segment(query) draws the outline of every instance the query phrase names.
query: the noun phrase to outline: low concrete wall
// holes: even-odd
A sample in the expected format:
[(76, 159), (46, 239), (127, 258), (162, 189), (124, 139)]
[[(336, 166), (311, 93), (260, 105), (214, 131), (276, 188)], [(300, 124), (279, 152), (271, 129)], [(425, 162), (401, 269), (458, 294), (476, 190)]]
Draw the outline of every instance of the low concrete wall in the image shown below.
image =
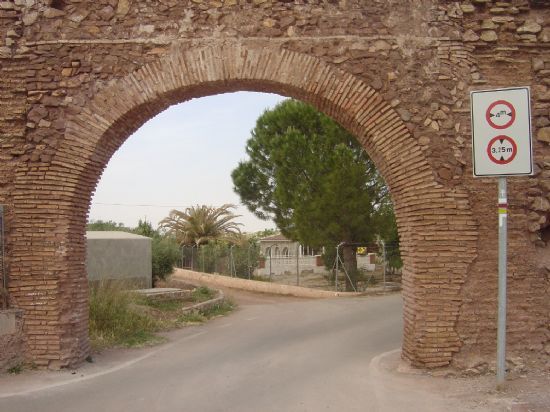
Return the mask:
[(23, 311), (19, 309), (8, 309), (6, 310), (0, 310), (0, 371), (3, 371), (21, 362), (22, 360), (21, 355), (23, 351), (22, 347), (23, 343), (23, 335), (22, 331), (23, 325)]
[(296, 286), (275, 284), (274, 283), (235, 278), (219, 275), (214, 275), (182, 269), (176, 269), (172, 275), (173, 279), (185, 281), (191, 283), (217, 287), (225, 287), (263, 293), (285, 295), (298, 297), (317, 298), (351, 297), (355, 296), (374, 295), (400, 290), (400, 287), (377, 288), (371, 288), (364, 292), (338, 292), (313, 289)]
[(86, 267), (89, 281), (112, 280), (128, 282), (144, 288), (152, 288), (152, 239), (146, 237), (124, 232), (110, 231), (88, 231), (86, 235), (87, 241), (87, 250)]
[(192, 306), (184, 308), (182, 311), (183, 313), (187, 313), (195, 311), (199, 311), (209, 309), (215, 306), (223, 303), (225, 299), (224, 293), (219, 289), (215, 297), (207, 301), (198, 303)]

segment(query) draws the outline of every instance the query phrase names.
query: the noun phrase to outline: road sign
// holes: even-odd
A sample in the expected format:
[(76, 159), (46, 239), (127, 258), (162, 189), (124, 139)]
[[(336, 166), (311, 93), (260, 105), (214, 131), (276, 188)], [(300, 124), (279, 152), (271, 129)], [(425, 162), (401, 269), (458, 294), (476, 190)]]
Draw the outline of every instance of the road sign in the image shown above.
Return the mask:
[(514, 123), (516, 114), (514, 106), (506, 100), (497, 100), (489, 105), (486, 111), (486, 119), (490, 126), (496, 129), (504, 129), (509, 127)]
[(498, 273), (497, 353), (497, 388), (505, 382), (506, 371), (505, 367), (506, 349), (507, 241), (507, 185), (506, 176), (521, 175), (529, 175), (533, 171), (530, 114), (530, 94), (528, 86), (504, 89), (477, 91), (471, 92), (472, 147), (473, 153), (473, 173), (475, 177), (495, 176), (499, 178), (498, 220), (499, 226)]
[(528, 86), (503, 89), (475, 91), (471, 92), (472, 148), (473, 152), (473, 173), (475, 177), (529, 175), (533, 172), (531, 131), (530, 118), (530, 92)]
[(517, 145), (513, 139), (508, 136), (504, 135), (499, 135), (491, 139), (487, 147), (487, 153), (491, 161), (496, 164), (502, 165), (507, 164), (513, 161), (517, 154)]

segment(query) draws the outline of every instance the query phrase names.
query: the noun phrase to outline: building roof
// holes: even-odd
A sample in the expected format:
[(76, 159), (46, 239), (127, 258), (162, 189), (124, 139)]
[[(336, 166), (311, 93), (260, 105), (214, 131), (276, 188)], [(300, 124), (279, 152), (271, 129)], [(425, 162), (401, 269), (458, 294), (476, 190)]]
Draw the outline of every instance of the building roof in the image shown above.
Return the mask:
[(120, 231), (86, 231), (86, 238), (89, 239), (150, 239), (148, 237), (126, 232)]
[(292, 242), (291, 240), (287, 238), (283, 235), (279, 233), (280, 234), (277, 234), (269, 236), (262, 238), (259, 240), (260, 242), (265, 241), (271, 241)]

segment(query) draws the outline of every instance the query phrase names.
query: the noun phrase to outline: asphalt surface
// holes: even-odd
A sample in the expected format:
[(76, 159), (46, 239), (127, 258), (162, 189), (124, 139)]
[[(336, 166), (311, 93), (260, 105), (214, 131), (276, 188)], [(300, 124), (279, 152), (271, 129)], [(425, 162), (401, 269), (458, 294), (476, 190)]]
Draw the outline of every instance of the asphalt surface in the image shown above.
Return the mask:
[(388, 296), (321, 300), (303, 300), (250, 295), (243, 297), (240, 308), (229, 316), (213, 320), (204, 325), (185, 328), (169, 334), (170, 342), (159, 347), (136, 350), (117, 351), (98, 357), (96, 364), (85, 366), (71, 375), (68, 371), (59, 373), (31, 372), (24, 376), (0, 377), (0, 412), (76, 411), (80, 412), (127, 411), (191, 411), (195, 412), (224, 411), (364, 411), (377, 410), (375, 388), (377, 384), (369, 370), (370, 361), (380, 354), (400, 347), (402, 330), (402, 307), (400, 294)]

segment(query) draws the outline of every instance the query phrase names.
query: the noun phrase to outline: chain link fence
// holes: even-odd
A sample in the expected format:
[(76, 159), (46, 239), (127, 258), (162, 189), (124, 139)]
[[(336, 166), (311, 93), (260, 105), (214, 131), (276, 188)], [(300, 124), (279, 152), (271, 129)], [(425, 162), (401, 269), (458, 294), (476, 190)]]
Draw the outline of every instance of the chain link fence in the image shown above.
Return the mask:
[[(336, 246), (331, 273), (331, 283), (336, 291), (363, 291), (370, 287), (384, 287), (401, 283), (402, 263), (398, 243), (386, 243), (380, 240), (380, 242), (365, 244), (341, 244)], [(355, 256), (357, 261), (355, 270), (347, 265), (343, 257), (345, 254), (343, 250), (346, 246), (351, 246), (356, 252)]]
[(397, 243), (378, 242), (367, 244), (352, 244), (357, 261), (356, 270), (350, 271), (343, 258), (343, 244), (338, 247), (325, 248), (322, 255), (301, 255), (293, 251), (283, 255), (272, 255), (261, 250), (259, 245), (251, 243), (243, 245), (211, 244), (199, 246), (182, 246), (178, 267), (199, 272), (291, 285), (296, 285), (325, 290), (335, 290), (339, 291), (350, 290), (362, 291), (370, 287), (393, 285), (401, 283), (401, 270), (402, 264)]
[(181, 268), (207, 273), (214, 273), (234, 277), (249, 279), (255, 279), (254, 273), (259, 264), (259, 246), (252, 244), (244, 246), (217, 244), (197, 246), (185, 246), (181, 248), (181, 258), (178, 266)]

